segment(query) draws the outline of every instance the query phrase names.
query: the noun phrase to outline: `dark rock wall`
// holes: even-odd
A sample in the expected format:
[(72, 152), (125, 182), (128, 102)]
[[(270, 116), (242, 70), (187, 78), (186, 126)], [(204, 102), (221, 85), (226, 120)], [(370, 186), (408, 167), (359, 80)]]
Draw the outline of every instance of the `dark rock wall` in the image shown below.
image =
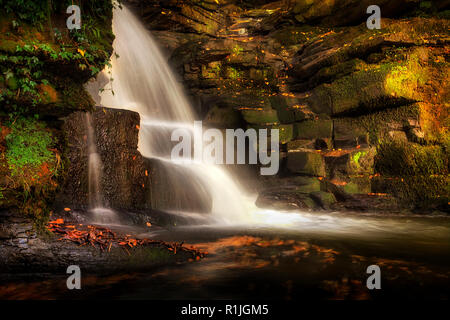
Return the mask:
[[(125, 110), (97, 108), (92, 113), (92, 125), (94, 130), (97, 149), (103, 165), (101, 172), (102, 177), (101, 188), (106, 206), (117, 209), (145, 209), (150, 200), (148, 177), (149, 168), (145, 165), (144, 160), (137, 150), (140, 118), (137, 113)], [(87, 122), (85, 112), (77, 112), (72, 114), (66, 119), (63, 127), (67, 148), (65, 153), (67, 157), (67, 167), (65, 181), (61, 192), (58, 196), (57, 203), (61, 206), (77, 209), (86, 209), (89, 203), (88, 164)]]

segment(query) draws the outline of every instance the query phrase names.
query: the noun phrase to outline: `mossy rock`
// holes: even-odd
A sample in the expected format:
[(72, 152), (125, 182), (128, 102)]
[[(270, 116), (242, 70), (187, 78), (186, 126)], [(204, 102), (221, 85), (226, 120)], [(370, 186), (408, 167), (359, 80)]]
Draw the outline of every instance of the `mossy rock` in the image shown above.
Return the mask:
[(369, 176), (364, 176), (362, 177), (358, 177), (350, 178), (349, 182), (343, 186), (343, 191), (348, 194), (364, 194), (371, 193), (371, 184)]
[(276, 110), (270, 109), (264, 109), (260, 110), (256, 109), (247, 109), (245, 110), (241, 110), (242, 115), (245, 121), (250, 124), (271, 124), (278, 123), (278, 119)]
[(443, 211), (449, 212), (449, 205), (448, 207), (450, 191), (450, 179), (449, 175), (419, 175), (415, 176), (393, 177), (376, 176), (372, 180), (372, 192), (385, 193), (391, 194), (398, 199), (406, 206), (412, 206), (418, 209), (426, 210), (433, 209), (443, 210)]
[(303, 122), (295, 123), (295, 138), (302, 140), (312, 139), (327, 138), (332, 138), (333, 124), (332, 120), (308, 120)]
[(297, 121), (301, 121), (306, 119), (306, 114), (302, 110), (298, 108), (294, 108), (294, 106), (298, 105), (298, 100), (294, 98), (290, 98), (278, 95), (276, 96), (272, 96), (269, 98), (271, 107), (276, 110), (279, 119), (281, 123), (287, 123), (285, 124), (293, 123)]
[(287, 148), (288, 152), (299, 151), (303, 150), (304, 149), (309, 149), (314, 150), (315, 148), (315, 144), (313, 140), (292, 140), (287, 143)]
[(378, 111), (371, 113), (362, 115), (358, 117), (346, 117), (334, 119), (334, 140), (336, 148), (353, 148), (358, 146), (365, 147), (368, 145), (377, 145), (390, 137), (389, 132), (394, 125), (400, 129), (409, 127), (411, 120), (415, 121), (419, 118), (420, 110), (418, 104), (409, 104), (402, 106)]
[(289, 189), (280, 189), (275, 191), (271, 190), (264, 191), (259, 193), (258, 197), (255, 203), (257, 207), (267, 208), (271, 208), (277, 210), (287, 210), (310, 209), (315, 209), (318, 207), (315, 201), (310, 197), (309, 193), (305, 193), (293, 191)]
[(319, 153), (313, 152), (302, 151), (298, 152), (288, 152), (287, 161), (287, 167), (289, 171), (302, 174), (314, 176), (325, 176), (325, 167), (323, 157)]
[(333, 133), (335, 148), (354, 148), (358, 146), (367, 146), (368, 142), (368, 133), (366, 128), (354, 122), (358, 121), (353, 118), (345, 119), (333, 119)]
[(315, 177), (297, 176), (292, 179), (292, 180), (295, 185), (295, 190), (296, 192), (305, 193), (309, 193), (319, 191), (321, 190), (321, 182)]
[(351, 175), (372, 174), (374, 170), (374, 158), (376, 154), (376, 148), (371, 148), (369, 149), (358, 149), (350, 153), (349, 156), (348, 171), (350, 176)]
[(331, 205), (337, 202), (336, 198), (333, 193), (326, 192), (322, 191), (318, 191), (310, 193), (311, 198), (320, 206), (325, 209), (330, 209)]
[(375, 148), (370, 149), (357, 149), (352, 151), (346, 150), (340, 151), (336, 151), (326, 154), (324, 158), (325, 160), (327, 175), (333, 178), (341, 179), (345, 179), (350, 176), (365, 175), (372, 174), (374, 170), (374, 157), (376, 153)]
[(386, 141), (378, 146), (374, 166), (376, 171), (382, 175), (397, 176), (413, 176), (446, 175), (449, 173), (449, 156), (442, 146), (436, 145), (424, 146), (414, 143), (405, 143), (397, 141)]
[(205, 118), (205, 124), (216, 127), (221, 128), (235, 128), (242, 124), (242, 117), (240, 113), (232, 108), (219, 108), (216, 106), (209, 110)]
[(405, 104), (405, 101), (413, 101), (426, 99), (426, 95), (422, 92), (424, 84), (430, 79), (431, 75), (430, 69), (427, 65), (430, 54), (430, 50), (425, 48), (417, 48), (413, 49), (404, 49), (400, 52), (404, 59), (399, 61), (394, 61), (390, 58), (378, 64), (367, 65), (364, 69), (340, 78), (329, 84), (325, 83), (313, 89), (312, 94), (304, 100), (314, 113), (324, 113), (336, 115), (344, 114), (356, 110), (360, 112), (366, 112), (381, 109), (385, 109), (396, 104)]
[(294, 135), (293, 132), (294, 132), (293, 125), (291, 124), (284, 124), (282, 125), (278, 125), (272, 126), (272, 129), (278, 129), (279, 131), (279, 140), (281, 144), (285, 144), (292, 140)]

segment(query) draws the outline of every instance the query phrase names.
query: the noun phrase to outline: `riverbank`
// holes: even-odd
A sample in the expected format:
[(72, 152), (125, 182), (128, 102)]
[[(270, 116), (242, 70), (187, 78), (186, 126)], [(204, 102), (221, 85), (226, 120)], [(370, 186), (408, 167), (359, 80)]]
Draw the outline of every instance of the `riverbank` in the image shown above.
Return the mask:
[(197, 260), (204, 257), (203, 253), (192, 248), (183, 247), (182, 243), (168, 243), (161, 241), (151, 241), (147, 239), (137, 239), (132, 233), (143, 232), (145, 225), (138, 227), (131, 227), (131, 225), (113, 225), (108, 227), (86, 223), (86, 219), (80, 220), (73, 216), (67, 214), (62, 218), (56, 218), (48, 224), (44, 230), (35, 227), (33, 219), (24, 217), (20, 214), (2, 211), (0, 215), (0, 253), (2, 260), (0, 267), (0, 273), (37, 273), (63, 272), (71, 265), (78, 265), (82, 270), (98, 273), (125, 271), (129, 272), (146, 269), (157, 266), (174, 264)]
[[(89, 271), (82, 275), (82, 290), (67, 290), (65, 285), (66, 277), (64, 273), (56, 273), (3, 276), (0, 297), (8, 299), (84, 299), (104, 297), (111, 299), (218, 299), (310, 300), (321, 299), (377, 300), (420, 299), (446, 299), (450, 298), (449, 285), (450, 219), (445, 217), (414, 217), (389, 215), (381, 218), (377, 215), (313, 213), (314, 214), (299, 214), (303, 223), (295, 228), (279, 228), (255, 226), (188, 226), (144, 232), (140, 236), (172, 242), (185, 242), (209, 253), (205, 259), (192, 263), (150, 268), (142, 272), (131, 271), (110, 273), (100, 276)], [(381, 267), (381, 290), (367, 290), (367, 267), (373, 263)]]

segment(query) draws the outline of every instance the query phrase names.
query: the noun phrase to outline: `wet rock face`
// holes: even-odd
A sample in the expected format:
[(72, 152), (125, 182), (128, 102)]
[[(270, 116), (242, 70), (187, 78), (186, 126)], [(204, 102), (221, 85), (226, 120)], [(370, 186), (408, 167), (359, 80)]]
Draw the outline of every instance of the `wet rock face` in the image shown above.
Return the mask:
[[(185, 172), (174, 167), (167, 167), (158, 161), (144, 158), (138, 150), (138, 144), (140, 125), (140, 114), (131, 111), (97, 107), (90, 115), (96, 150), (101, 162), (98, 172), (100, 176), (99, 188), (100, 198), (104, 206), (113, 209), (127, 211), (156, 209), (161, 210), (177, 211), (181, 209), (194, 212), (211, 212), (211, 199), (206, 196), (203, 185), (189, 176), (184, 177)], [(63, 126), (63, 130), (66, 143), (66, 172), (63, 185), (57, 197), (55, 205), (56, 209), (69, 208), (87, 210), (91, 205), (89, 199), (93, 196), (89, 188), (89, 174), (95, 174), (89, 171), (88, 123), (85, 112), (77, 112), (67, 117)]]
[[(168, 55), (170, 63), (179, 74), (201, 117), (215, 127), (227, 128), (280, 128), (282, 163), (280, 175), (286, 178), (301, 176), (323, 179), (322, 191), (330, 192), (340, 202), (359, 198), (348, 206), (369, 208), (373, 197), (383, 203), (402, 203), (406, 207), (435, 208), (446, 209), (448, 201), (448, 139), (446, 98), (448, 94), (448, 22), (444, 10), (449, 7), (448, 1), (431, 2), (426, 4), (408, 0), (384, 1), (356, 1), (352, 0), (318, 1), (169, 1), (165, 1), (140, 0), (136, 10)], [(370, 30), (366, 27), (367, 5), (378, 4), (382, 11), (382, 29)], [(310, 191), (314, 203), (327, 202), (326, 206), (335, 206), (330, 196), (313, 195)], [(262, 196), (283, 198), (279, 189), (276, 195), (261, 184)], [(410, 173), (393, 171), (392, 167), (411, 167)], [(429, 157), (423, 156), (431, 145), (439, 149)], [(285, 200), (304, 207), (303, 195), (297, 201)], [(292, 199), (292, 191), (286, 188), (285, 199)], [(282, 179), (274, 178), (273, 184), (283, 185)], [(387, 152), (394, 142), (396, 153)], [(396, 200), (392, 202), (383, 199), (393, 196)], [(389, 208), (383, 204), (375, 207)]]
[[(102, 165), (100, 169), (101, 178), (100, 189), (106, 206), (118, 209), (145, 209), (148, 205), (149, 193), (148, 173), (150, 169), (145, 164), (144, 160), (137, 149), (140, 118), (137, 113), (125, 110), (101, 108), (96, 108), (92, 115), (92, 122), (97, 150), (101, 160)], [(67, 145), (66, 155), (68, 167), (61, 193), (57, 197), (57, 204), (66, 207), (86, 209), (89, 205), (88, 132), (86, 113), (78, 112), (69, 116), (65, 121), (63, 129)]]

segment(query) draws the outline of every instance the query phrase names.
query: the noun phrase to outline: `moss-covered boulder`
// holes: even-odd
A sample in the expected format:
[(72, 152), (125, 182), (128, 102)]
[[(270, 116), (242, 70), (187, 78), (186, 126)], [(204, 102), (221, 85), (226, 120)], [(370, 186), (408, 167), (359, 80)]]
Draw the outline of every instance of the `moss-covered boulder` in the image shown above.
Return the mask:
[(321, 154), (316, 152), (304, 151), (299, 151), (295, 152), (289, 152), (287, 158), (287, 166), (288, 170), (294, 173), (297, 173), (314, 176), (325, 176), (325, 166), (323, 158)]
[(315, 201), (316, 201), (319, 206), (325, 209), (328, 209), (337, 201), (333, 193), (320, 191), (317, 191), (310, 194), (311, 198)]
[(255, 124), (259, 125), (264, 124), (276, 124), (278, 123), (278, 119), (276, 110), (270, 109), (254, 109), (250, 108), (250, 109), (241, 110), (242, 115), (245, 121), (250, 124)]
[(299, 122), (295, 124), (295, 135), (296, 139), (306, 140), (311, 139), (318, 139), (322, 138), (331, 139), (333, 131), (333, 124), (332, 120), (311, 120)]
[(321, 190), (321, 184), (320, 180), (316, 177), (297, 176), (292, 179), (292, 180), (295, 185), (295, 190), (296, 192), (305, 193), (309, 193), (319, 191)]
[(209, 110), (204, 120), (206, 125), (218, 128), (232, 128), (239, 127), (242, 123), (242, 117), (239, 112), (232, 108), (220, 108), (216, 106)]

